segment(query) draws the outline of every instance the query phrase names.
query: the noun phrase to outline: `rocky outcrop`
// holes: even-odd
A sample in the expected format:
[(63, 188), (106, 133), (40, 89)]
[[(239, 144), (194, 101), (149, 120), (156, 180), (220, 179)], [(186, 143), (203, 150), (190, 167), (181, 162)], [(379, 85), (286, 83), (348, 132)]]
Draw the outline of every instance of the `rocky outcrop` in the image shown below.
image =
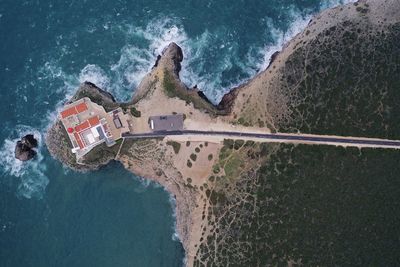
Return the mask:
[(235, 88), (230, 91), (223, 96), (220, 102), (217, 106), (217, 108), (227, 114), (231, 113), (232, 107), (237, 96), (238, 92), (238, 88)]
[[(95, 170), (113, 160), (115, 156), (113, 151), (109, 153), (108, 148), (104, 146), (102, 153), (97, 153), (95, 161), (90, 158), (83, 158), (83, 162), (77, 163), (75, 155), (71, 151), (71, 144), (66, 131), (63, 126), (60, 120), (57, 118), (53, 125), (48, 129), (45, 140), (48, 149), (51, 155), (61, 161), (62, 163), (75, 170), (82, 171)], [(122, 105), (116, 101), (113, 95), (102, 89), (90, 82), (83, 82), (80, 86), (75, 94), (67, 103), (70, 103), (78, 100), (84, 97), (88, 97), (94, 102), (104, 107), (106, 111), (111, 111)]]
[(190, 88), (181, 81), (179, 77), (179, 73), (181, 69), (181, 63), (183, 59), (183, 53), (181, 48), (177, 44), (172, 42), (164, 49), (161, 56), (158, 56), (156, 61), (150, 73), (145, 76), (137, 88), (132, 100), (131, 103), (135, 104), (150, 94), (155, 89), (155, 85), (161, 82), (163, 88), (169, 88), (167, 93), (169, 97), (176, 97), (193, 104), (195, 108), (201, 110), (214, 116), (220, 115), (224, 115), (224, 111), (219, 109), (214, 105), (211, 102), (202, 91), (197, 88), (197, 86)]
[(167, 67), (173, 70), (173, 74), (174, 72), (179, 78), (179, 73), (181, 69), (181, 63), (183, 59), (183, 54), (182, 49), (175, 43), (173, 42), (165, 48), (162, 53), (162, 56), (160, 64), (164, 65), (164, 67)]
[[(197, 217), (193, 216), (193, 211), (199, 206), (196, 202), (196, 194), (201, 194), (190, 182), (194, 176), (185, 176), (178, 171), (168, 152), (166, 144), (159, 140), (131, 140), (123, 142), (116, 158), (128, 169), (139, 175), (156, 181), (164, 186), (176, 198), (177, 231), (187, 254), (189, 266), (210, 263), (223, 266), (233, 262), (240, 266), (253, 266), (260, 265), (260, 251), (264, 253), (268, 249), (277, 249), (276, 253), (268, 254), (275, 259), (281, 251), (281, 247), (269, 246), (287, 242), (278, 235), (277, 242), (266, 242), (263, 248), (259, 238), (262, 234), (279, 232), (272, 230), (269, 225), (282, 225), (281, 221), (265, 226), (270, 230), (263, 230), (264, 224), (260, 227), (256, 237), (253, 226), (258, 226), (260, 214), (269, 218), (275, 211), (267, 213), (263, 203), (271, 203), (268, 197), (264, 201), (258, 193), (271, 191), (270, 182), (263, 184), (266, 176), (257, 178), (259, 168), (269, 153), (275, 153), (280, 147), (262, 145), (257, 148), (251, 146), (251, 151), (232, 154), (252, 159), (236, 158), (235, 162), (241, 162), (232, 178), (225, 182), (225, 175), (215, 178), (221, 182), (218, 187), (208, 187), (209, 196), (203, 197), (202, 201), (211, 205), (207, 207), (201, 201), (205, 211)], [(330, 83), (323, 86), (314, 86), (328, 92), (327, 88), (346, 75), (333, 74), (333, 79), (320, 78), (329, 66), (326, 59), (333, 58), (328, 52), (322, 53), (328, 46), (323, 43), (332, 40), (337, 44), (345, 38), (332, 38), (333, 34), (348, 34), (348, 42), (353, 44), (358, 40), (365, 37), (356, 31), (358, 38), (351, 39), (349, 19), (357, 19), (357, 23), (382, 22), (379, 16), (364, 15), (373, 13), (378, 8), (371, 8), (380, 1), (364, 1), (327, 11), (313, 20), (305, 31), (301, 33), (285, 46), (283, 50), (272, 54), (269, 67), (245, 84), (233, 89), (223, 97), (218, 106), (212, 105), (197, 87), (190, 89), (178, 79), (183, 55), (181, 48), (174, 43), (170, 44), (158, 58), (152, 70), (143, 80), (139, 86), (132, 101), (128, 105), (149, 100), (154, 92), (159, 93), (168, 85), (168, 92), (163, 92), (171, 99), (179, 98), (185, 101), (186, 106), (207, 112), (215, 116), (232, 114), (233, 122), (244, 121), (250, 125), (261, 125), (260, 121), (272, 129), (289, 122), (292, 114), (302, 114), (320, 115), (328, 110), (336, 111), (348, 109), (352, 104), (316, 111), (316, 103), (322, 103), (322, 94), (308, 94), (306, 100), (315, 95), (315, 101), (311, 101), (310, 107), (300, 112), (290, 112), (290, 105), (297, 104), (304, 107), (305, 101), (295, 101), (307, 89), (318, 79)], [(102, 146), (91, 152), (92, 158), (83, 164), (77, 164), (71, 151), (69, 141), (64, 128), (58, 119), (49, 131), (46, 140), (50, 153), (70, 167), (79, 170), (90, 170), (99, 168), (115, 158), (114, 151), (108, 151)], [(79, 89), (71, 101), (86, 97), (110, 110), (122, 104), (116, 102), (112, 96), (91, 83), (85, 82)], [(398, 5), (393, 8), (384, 8), (386, 21), (395, 20), (392, 10), (400, 10)], [(193, 248), (189, 245), (197, 227), (203, 229)], [(333, 122), (329, 119), (316, 119), (310, 117), (300, 121), (307, 120), (308, 124), (316, 122)], [(344, 69), (352, 64), (343, 64), (345, 57), (339, 57), (342, 68), (337, 68), (337, 63), (331, 65), (338, 69)], [(212, 232), (203, 226), (212, 221), (212, 229), (219, 229)], [(351, 52), (350, 46), (346, 48), (335, 49), (338, 53), (342, 51)], [(311, 73), (315, 73), (312, 80), (302, 83)], [(276, 264), (292, 263), (288, 257)], [(342, 94), (326, 97), (330, 102)], [(232, 202), (229, 210), (222, 207), (228, 202)], [(290, 158), (283, 158), (278, 162), (290, 162)], [(364, 106), (380, 101), (365, 101)], [(251, 202), (261, 206), (248, 208)], [(354, 77), (343, 83), (347, 87)], [(260, 156), (259, 163), (254, 160), (254, 155)], [(268, 171), (269, 166), (278, 166), (269, 164), (262, 171)], [(377, 95), (376, 89), (367, 96)], [(214, 152), (214, 158), (219, 158), (219, 152)], [(395, 60), (400, 53), (392, 53)], [(239, 200), (245, 200), (243, 205), (238, 205)], [(394, 24), (392, 31), (400, 29)], [(276, 172), (276, 168), (271, 168), (272, 175)], [(298, 91), (299, 86), (304, 86), (304, 90)], [(357, 112), (361, 114), (371, 114), (367, 112)], [(254, 172), (250, 164), (255, 164)], [(272, 237), (266, 234), (265, 240)], [(285, 149), (284, 155), (291, 149)], [(214, 194), (210, 194), (210, 189), (214, 190)], [(293, 179), (292, 172), (288, 178)], [(339, 130), (345, 127), (334, 127)], [(281, 186), (280, 179), (276, 182)], [(344, 101), (337, 101), (341, 103), (349, 103)], [(317, 67), (318, 60), (322, 61)], [(375, 56), (377, 49), (373, 49)]]
[(37, 153), (35, 150), (36, 147), (37, 149), (38, 143), (33, 134), (29, 134), (21, 138), (21, 140), (17, 141), (17, 143), (15, 149), (15, 158), (16, 158), (22, 161), (26, 161), (30, 160), (35, 157)]
[(106, 91), (98, 87), (94, 84), (86, 81), (86, 82), (82, 83), (73, 97), (67, 102), (70, 103), (76, 101), (84, 97), (86, 97), (90, 98), (93, 102), (103, 106), (106, 110), (107, 111), (112, 110), (118, 107), (119, 104), (116, 101), (113, 95)]

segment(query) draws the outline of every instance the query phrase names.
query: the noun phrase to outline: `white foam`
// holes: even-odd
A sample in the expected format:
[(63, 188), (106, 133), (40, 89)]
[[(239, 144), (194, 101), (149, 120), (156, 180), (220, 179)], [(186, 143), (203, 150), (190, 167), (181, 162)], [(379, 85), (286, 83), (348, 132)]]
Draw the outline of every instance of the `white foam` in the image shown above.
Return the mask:
[(326, 1), (322, 1), (320, 6), (320, 10), (323, 10), (329, 8), (335, 7), (339, 5), (351, 3), (357, 2), (359, 0), (324, 0)]
[[(42, 156), (43, 144), (42, 135), (40, 131), (29, 126), (22, 125), (18, 125), (11, 136), (5, 140), (0, 152), (0, 161), (1, 171), (6, 174), (18, 179), (17, 191), (17, 195), (29, 198), (34, 197), (42, 197), (45, 189), (49, 181), (45, 174), (46, 168), (43, 155)], [(38, 141), (37, 155), (33, 160), (25, 162), (20, 161), (15, 158), (14, 155), (15, 144), (20, 138), (31, 132)], [(13, 185), (16, 180), (6, 181), (1, 181)]]
[[(113, 86), (114, 84), (113, 92), (118, 99), (130, 98), (132, 94), (132, 89), (138, 86), (140, 82), (144, 77), (150, 70), (152, 65), (150, 64), (153, 60), (153, 55), (146, 49), (142, 49), (132, 45), (126, 45), (121, 51), (121, 55), (119, 61), (111, 66), (111, 71), (113, 72), (114, 80)], [(124, 90), (122, 89), (127, 88)]]
[(171, 193), (165, 190), (167, 189), (163, 189), (169, 194), (169, 200), (173, 213), (172, 212), (173, 220), (173, 233), (172, 237), (171, 237), (173, 241), (180, 241), (180, 237), (177, 231), (177, 224), (176, 217), (177, 219), (176, 210), (176, 200)]
[(82, 83), (86, 81), (91, 82), (98, 86), (98, 87), (106, 89), (110, 86), (110, 80), (104, 70), (98, 66), (93, 64), (87, 64), (81, 71), (79, 75), (79, 82)]
[(66, 73), (58, 64), (55, 60), (50, 60), (45, 63), (39, 70), (37, 80), (46, 80), (48, 83), (47, 87), (53, 88), (55, 83), (59, 82), (63, 85), (55, 88), (58, 93), (64, 96), (59, 102), (64, 102), (72, 97), (75, 92), (77, 87), (79, 84), (79, 80), (77, 75), (71, 74)]
[(110, 68), (113, 78), (113, 82), (111, 89), (116, 95), (117, 98), (122, 99), (130, 98), (132, 94), (132, 89), (137, 87), (146, 74), (150, 71), (155, 62), (156, 58), (169, 43), (174, 42), (179, 45), (183, 45), (184, 41), (188, 39), (182, 27), (177, 26), (175, 22), (168, 18), (161, 18), (159, 19), (150, 21), (146, 27), (134, 27), (127, 25), (125, 32), (127, 39), (132, 39), (132, 38), (141, 40), (140, 42), (128, 43), (121, 50), (121, 54), (119, 60), (114, 64)]
[(282, 50), (283, 46), (288, 42), (295, 36), (303, 30), (305, 29), (311, 18), (311, 15), (306, 16), (304, 17), (300, 15), (296, 11), (292, 10), (291, 15), (292, 19), (298, 17), (292, 22), (290, 26), (286, 31), (282, 31), (274, 27), (271, 21), (270, 32), (274, 41), (269, 44), (267, 44), (260, 50), (260, 54), (263, 54), (263, 59), (257, 66), (260, 71), (265, 70), (268, 65), (269, 65), (271, 57), (276, 51)]
[[(205, 65), (202, 59), (207, 51), (216, 45), (216, 37), (223, 36), (227, 34), (223, 27), (215, 29), (211, 33), (207, 30), (202, 33), (198, 38), (191, 39), (186, 36), (183, 29), (179, 30), (181, 38), (178, 43), (183, 49), (185, 56), (182, 66), (181, 79), (185, 83), (190, 87), (195, 85), (204, 92), (211, 101), (215, 103), (219, 102), (223, 95), (232, 88), (236, 87), (255, 75), (259, 71), (263, 70), (268, 66), (271, 57), (274, 52), (281, 50), (286, 43), (305, 28), (312, 16), (313, 11), (301, 12), (293, 6), (288, 16), (292, 20), (288, 29), (282, 30), (275, 26), (272, 19), (266, 17), (266, 35), (272, 37), (272, 42), (265, 43), (263, 47), (250, 47), (246, 56), (246, 60), (242, 60), (238, 59), (239, 54), (237, 44), (228, 41), (218, 45), (224, 58), (216, 58), (211, 69)], [(242, 78), (239, 77), (227, 83), (223, 76), (223, 72), (235, 66), (239, 68), (242, 74)], [(357, 0), (324, 0), (319, 8), (321, 10), (342, 4), (354, 2)]]
[[(270, 30), (272, 36), (274, 41), (271, 43), (267, 44), (262, 48), (260, 49), (259, 54), (263, 54), (263, 60), (257, 64), (259, 71), (264, 71), (269, 64), (271, 57), (276, 51), (281, 51), (284, 45), (306, 28), (306, 27), (313, 16), (310, 11), (307, 15), (301, 15), (301, 12), (292, 7), (288, 16), (292, 18), (292, 21), (289, 28), (285, 31), (280, 30), (274, 27), (272, 20), (269, 20)], [(322, 2), (319, 8), (321, 10), (334, 7), (343, 4), (349, 3), (356, 2), (356, 0), (330, 0)]]

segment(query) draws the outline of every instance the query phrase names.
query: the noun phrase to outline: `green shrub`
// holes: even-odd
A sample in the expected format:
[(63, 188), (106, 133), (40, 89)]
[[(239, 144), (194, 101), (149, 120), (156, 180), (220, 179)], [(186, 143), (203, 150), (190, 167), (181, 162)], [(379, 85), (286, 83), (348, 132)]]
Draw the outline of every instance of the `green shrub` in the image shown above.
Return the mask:
[(237, 150), (243, 146), (244, 144), (244, 140), (236, 140), (234, 144), (234, 149)]
[(177, 142), (173, 141), (168, 141), (167, 144), (168, 145), (172, 146), (175, 153), (176, 154), (178, 154), (180, 150), (181, 146), (181, 144)]
[(230, 148), (228, 149), (233, 149), (234, 144), (234, 140), (230, 139), (224, 139), (223, 143), (225, 147)]
[(130, 110), (131, 114), (135, 117), (141, 117), (141, 112), (134, 107), (131, 107)]
[(216, 174), (220, 172), (220, 168), (219, 165), (214, 165), (213, 168), (213, 172)]
[(187, 160), (187, 167), (191, 168), (192, 166), (192, 162), (189, 160)]

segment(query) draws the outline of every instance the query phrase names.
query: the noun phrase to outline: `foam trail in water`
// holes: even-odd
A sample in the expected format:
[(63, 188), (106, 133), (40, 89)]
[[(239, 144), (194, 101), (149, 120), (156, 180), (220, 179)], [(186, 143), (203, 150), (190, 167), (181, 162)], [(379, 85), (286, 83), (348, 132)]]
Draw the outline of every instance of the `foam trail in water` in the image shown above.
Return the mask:
[(93, 64), (89, 64), (84, 67), (81, 71), (79, 75), (79, 82), (82, 83), (86, 81), (89, 81), (101, 88), (106, 88), (110, 87), (110, 80), (107, 76), (105, 72), (98, 66)]
[(166, 191), (169, 195), (169, 201), (173, 211), (172, 217), (173, 215), (174, 223), (173, 228), (174, 232), (172, 236), (172, 240), (175, 241), (180, 241), (180, 239), (179, 235), (177, 231), (176, 212), (176, 200), (170, 192)]
[[(0, 161), (1, 171), (6, 174), (19, 180), (17, 195), (28, 198), (35, 196), (41, 198), (49, 181), (48, 177), (45, 176), (46, 167), (43, 161), (44, 159), (42, 152), (43, 146), (42, 134), (36, 129), (29, 126), (19, 125), (15, 129), (11, 137), (7, 138), (4, 142), (0, 152)], [(39, 146), (37, 149), (37, 154), (34, 159), (26, 162), (19, 161), (14, 155), (15, 144), (19, 139), (29, 133), (32, 133), (38, 141)], [(14, 184), (14, 180), (3, 181), (0, 182), (11, 184), (10, 185)]]
[(156, 58), (169, 43), (174, 42), (180, 45), (187, 39), (187, 37), (183, 29), (177, 25), (174, 21), (168, 18), (161, 18), (149, 22), (145, 28), (141, 27), (137, 27), (127, 26), (125, 31), (127, 38), (136, 40), (135, 41), (124, 46), (121, 51), (121, 55), (119, 61), (111, 66), (112, 75), (116, 86), (112, 90), (118, 95), (122, 88), (127, 88), (120, 97), (130, 97), (132, 94), (132, 89), (137, 87), (146, 74), (150, 71), (155, 62)]
[[(79, 80), (77, 75), (71, 74), (66, 73), (58, 64), (55, 60), (49, 60), (39, 69), (37, 75), (37, 79), (45, 83), (44, 88), (55, 88), (56, 92), (63, 98), (59, 101), (62, 103), (70, 99), (73, 95), (77, 86), (79, 85)], [(56, 86), (57, 82), (61, 85)]]
[[(109, 91), (115, 96), (117, 100), (124, 101), (129, 100), (133, 93), (133, 89), (137, 87), (143, 78), (151, 69), (157, 57), (170, 42), (174, 42), (181, 46), (185, 57), (181, 74), (181, 80), (189, 86), (197, 85), (215, 103), (219, 101), (226, 91), (256, 74), (256, 70), (264, 70), (269, 63), (271, 55), (276, 51), (281, 50), (282, 46), (298, 33), (305, 28), (311, 16), (292, 9), (292, 25), (287, 29), (283, 30), (275, 27), (272, 21), (267, 27), (267, 35), (271, 35), (274, 41), (267, 43), (262, 47), (257, 48), (251, 47), (246, 58), (238, 59), (238, 45), (228, 41), (224, 44), (218, 36), (226, 36), (227, 30), (222, 26), (210, 32), (206, 30), (198, 36), (189, 39), (179, 19), (164, 17), (159, 17), (150, 21), (144, 28), (130, 25), (109, 25), (108, 28), (116, 34), (124, 34), (128, 42), (121, 48), (119, 60), (107, 68), (92, 64), (86, 65), (81, 71), (79, 75), (68, 75), (56, 67), (56, 75), (67, 76), (69, 80), (63, 89), (72, 93), (80, 82), (87, 81), (93, 82), (100, 87)], [(220, 54), (211, 67), (204, 64), (205, 52), (217, 45), (220, 49)], [(233, 67), (240, 68), (241, 76), (227, 82), (223, 75), (224, 71)], [(344, 3), (352, 2), (356, 0), (327, 0), (321, 2), (320, 10)], [(75, 88), (68, 88), (73, 84)]]
[[(258, 65), (258, 69), (261, 71), (266, 69), (270, 62), (271, 56), (277, 51), (282, 50), (283, 46), (293, 38), (305, 28), (310, 20), (312, 16), (307, 16), (303, 17), (298, 15), (296, 20), (292, 22), (290, 27), (286, 31), (282, 31), (278, 29), (271, 26), (270, 30), (270, 34), (271, 34), (274, 41), (270, 44), (268, 44), (260, 50), (260, 54), (263, 54), (263, 59)], [(296, 14), (293, 12), (292, 17)]]
[[(284, 45), (292, 39), (298, 34), (305, 29), (311, 19), (314, 15), (310, 14), (303, 16), (299, 11), (292, 9), (290, 17), (292, 18), (292, 22), (290, 26), (286, 31), (282, 31), (274, 27), (272, 21), (271, 21), (270, 25), (272, 25), (270, 31), (274, 41), (271, 43), (266, 45), (260, 50), (259, 54), (263, 54), (263, 60), (257, 64), (259, 71), (262, 71), (266, 69), (270, 62), (271, 56), (277, 51), (281, 51)], [(322, 10), (340, 5), (349, 3), (356, 2), (356, 0), (330, 0), (328, 1), (324, 1), (321, 3), (320, 10)]]

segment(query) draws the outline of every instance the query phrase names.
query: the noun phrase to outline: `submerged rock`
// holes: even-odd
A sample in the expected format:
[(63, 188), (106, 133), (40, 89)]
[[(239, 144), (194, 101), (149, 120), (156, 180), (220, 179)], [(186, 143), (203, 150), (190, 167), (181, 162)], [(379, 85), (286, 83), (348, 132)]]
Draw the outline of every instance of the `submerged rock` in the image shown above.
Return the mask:
[(16, 158), (22, 161), (26, 161), (30, 160), (36, 156), (37, 152), (33, 149), (38, 146), (38, 142), (37, 141), (32, 134), (29, 134), (21, 138), (21, 140), (17, 141), (17, 143), (15, 149), (15, 158)]

